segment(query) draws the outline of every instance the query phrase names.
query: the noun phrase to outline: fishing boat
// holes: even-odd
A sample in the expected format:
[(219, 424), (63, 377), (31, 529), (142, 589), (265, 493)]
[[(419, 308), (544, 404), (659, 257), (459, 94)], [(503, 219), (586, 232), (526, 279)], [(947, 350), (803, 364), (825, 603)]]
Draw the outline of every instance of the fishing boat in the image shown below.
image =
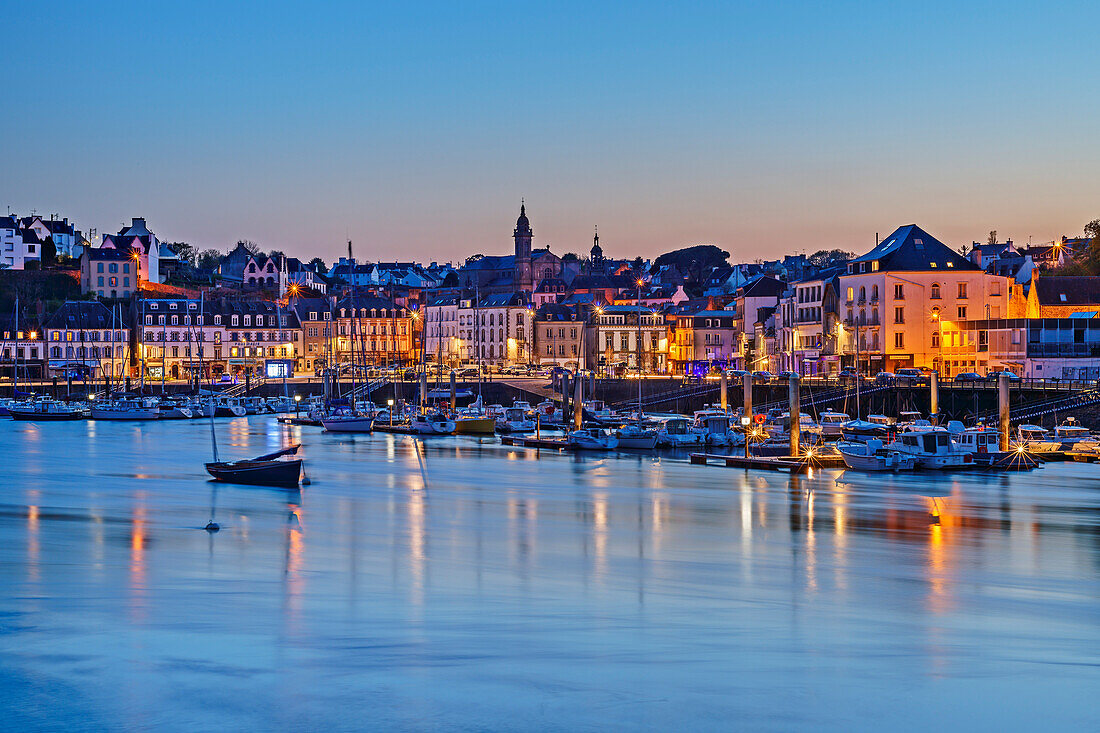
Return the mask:
[(222, 395), (217, 397), (214, 402), (214, 417), (241, 417), (247, 415), (247, 410), (241, 403), (240, 398), (226, 396)]
[(95, 420), (154, 420), (160, 418), (160, 409), (155, 400), (134, 398), (122, 398), (95, 403), (90, 410), (90, 417)]
[(60, 421), (84, 419), (87, 415), (83, 407), (73, 405), (49, 398), (43, 398), (37, 400), (9, 405), (8, 410), (12, 418), (16, 420), (43, 421)]
[(898, 434), (894, 441), (885, 446), (886, 450), (903, 452), (914, 457), (917, 468), (938, 470), (974, 466), (974, 455), (963, 451), (952, 441), (947, 429), (940, 427), (921, 430), (912, 430)]
[(686, 418), (672, 418), (665, 420), (658, 434), (657, 447), (679, 447), (704, 445), (706, 441), (706, 433), (702, 430), (693, 427)]
[(606, 428), (596, 427), (590, 427), (570, 432), (567, 437), (567, 443), (574, 448), (580, 450), (612, 450), (619, 446), (619, 439)]
[(454, 433), (456, 429), (456, 422), (441, 412), (429, 411), (416, 413), (411, 416), (409, 424), (412, 431), (417, 434), (424, 435), (449, 435)]
[(733, 429), (732, 422), (732, 415), (726, 410), (711, 408), (694, 412), (693, 428), (703, 431), (706, 445), (715, 446), (737, 446), (745, 444), (743, 434)]
[(890, 450), (884, 447), (882, 439), (872, 438), (865, 441), (859, 442), (838, 441), (836, 446), (846, 466), (851, 469), (875, 472), (913, 470), (916, 463), (916, 456), (896, 450)]
[(495, 425), (497, 432), (506, 433), (522, 433), (533, 432), (536, 426), (534, 420), (528, 417), (527, 411), (520, 407), (514, 406), (504, 411), (504, 415), (495, 421)]
[(295, 445), (285, 449), (250, 459), (228, 462), (215, 461), (206, 463), (205, 468), (212, 477), (219, 481), (243, 484), (288, 487), (298, 487), (302, 467), (303, 459), (278, 460), (283, 457), (295, 454), (299, 446)]
[(640, 423), (625, 423), (619, 430), (615, 432), (615, 436), (618, 440), (618, 447), (623, 449), (652, 450), (656, 445), (659, 432), (657, 428), (646, 427)]

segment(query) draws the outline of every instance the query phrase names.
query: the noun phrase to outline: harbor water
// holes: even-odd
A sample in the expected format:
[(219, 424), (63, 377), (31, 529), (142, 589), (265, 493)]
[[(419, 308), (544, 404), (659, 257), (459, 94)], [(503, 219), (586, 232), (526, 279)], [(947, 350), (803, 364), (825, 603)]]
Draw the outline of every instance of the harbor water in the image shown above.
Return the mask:
[[(201, 421), (0, 423), (4, 476), (0, 515), (0, 695), (6, 729), (335, 730), (374, 728), (491, 730), (744, 729), (923, 730), (1100, 729), (1100, 474), (1094, 466), (1061, 462), (1029, 473), (867, 474), (829, 470), (804, 476), (690, 465), (682, 454), (570, 454), (505, 447), (494, 438), (332, 435), (261, 416), (217, 421), (222, 458), (252, 457), (300, 440), (310, 483), (299, 492), (213, 484), (201, 466), (210, 456), (210, 424)], [(202, 530), (213, 515), (221, 531)]]

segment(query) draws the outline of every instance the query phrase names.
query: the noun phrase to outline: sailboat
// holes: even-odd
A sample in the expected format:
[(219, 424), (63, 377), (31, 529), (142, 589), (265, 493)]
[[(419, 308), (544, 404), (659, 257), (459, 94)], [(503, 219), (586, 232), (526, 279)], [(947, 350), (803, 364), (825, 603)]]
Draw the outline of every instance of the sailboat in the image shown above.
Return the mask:
[[(213, 393), (211, 393), (208, 413), (210, 422), (213, 460), (204, 464), (207, 471), (215, 480), (243, 484), (288, 487), (295, 487), (299, 485), (303, 461), (299, 458), (284, 461), (279, 459), (296, 453), (299, 447), (297, 444), (284, 449), (249, 459), (228, 462), (219, 460), (214, 419), (215, 410)], [(202, 350), (200, 349), (200, 373), (202, 370)], [(205, 309), (200, 304), (200, 315)]]
[(658, 438), (659, 430), (654, 427), (649, 427), (644, 424), (642, 385), (643, 365), (641, 320), (642, 316), (640, 301), (642, 279), (637, 281), (638, 291), (636, 304), (637, 314), (637, 333), (636, 337), (638, 378), (637, 379), (637, 405), (636, 418), (635, 422), (623, 424), (616, 433), (619, 447), (644, 450), (651, 450), (655, 448)]

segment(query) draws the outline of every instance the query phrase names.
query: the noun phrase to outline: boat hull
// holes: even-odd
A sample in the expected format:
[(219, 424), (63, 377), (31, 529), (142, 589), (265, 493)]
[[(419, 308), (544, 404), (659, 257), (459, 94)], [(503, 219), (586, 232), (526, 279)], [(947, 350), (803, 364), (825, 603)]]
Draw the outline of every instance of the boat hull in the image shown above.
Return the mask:
[(495, 432), (496, 424), (494, 420), (490, 417), (480, 418), (459, 418), (454, 421), (456, 434), (469, 435), (491, 435)]
[(86, 417), (83, 412), (61, 413), (34, 412), (32, 411), (22, 411), (15, 409), (9, 410), (11, 416), (14, 420), (37, 421), (64, 421), (81, 420)]
[(152, 408), (132, 410), (111, 410), (92, 408), (90, 418), (96, 420), (117, 420), (121, 421), (152, 420), (159, 419), (160, 413), (159, 408)]
[(321, 422), (326, 431), (338, 433), (372, 433), (374, 420), (373, 418), (361, 417), (363, 418), (334, 418), (322, 419)]
[(268, 461), (243, 461), (228, 463), (206, 463), (205, 468), (212, 477), (219, 481), (238, 484), (285, 487), (298, 487), (303, 459), (295, 459), (287, 461), (272, 460)]

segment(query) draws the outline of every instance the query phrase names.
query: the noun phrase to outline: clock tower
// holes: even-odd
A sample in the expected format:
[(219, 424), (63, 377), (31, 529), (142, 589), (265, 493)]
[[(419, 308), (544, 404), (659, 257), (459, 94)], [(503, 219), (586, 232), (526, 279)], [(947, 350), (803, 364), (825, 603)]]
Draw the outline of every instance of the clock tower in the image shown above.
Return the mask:
[(534, 288), (531, 254), (533, 236), (529, 221), (525, 213), (525, 203), (521, 201), (521, 209), (513, 235), (515, 244), (514, 271), (514, 286), (517, 291), (526, 291), (529, 295)]

